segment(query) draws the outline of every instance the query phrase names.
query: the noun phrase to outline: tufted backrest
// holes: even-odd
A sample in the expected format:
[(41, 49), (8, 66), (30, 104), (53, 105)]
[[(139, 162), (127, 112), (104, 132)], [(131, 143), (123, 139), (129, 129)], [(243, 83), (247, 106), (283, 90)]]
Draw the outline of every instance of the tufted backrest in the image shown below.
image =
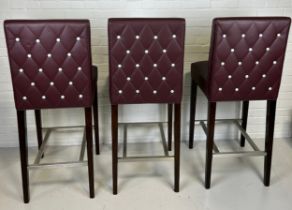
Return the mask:
[(10, 67), (11, 71), (15, 102), (16, 108), (20, 110), (29, 109), (51, 108), (74, 107), (87, 107), (92, 105), (91, 62), (90, 37), (90, 28), (88, 20), (7, 20), (4, 24)]
[(110, 92), (111, 104), (155, 103), (180, 103), (182, 95), (183, 65), (184, 49), (185, 23), (185, 19), (173, 18), (161, 18), (157, 19), (151, 18), (141, 18), (123, 19), (109, 19), (108, 25), (109, 47)]
[(290, 24), (290, 18), (282, 17), (247, 17), (245, 18), (217, 18), (213, 20), (213, 25), (211, 43), (210, 47), (208, 89), (209, 100), (213, 101), (234, 100), (273, 100), (277, 98), (280, 84), (288, 36)]

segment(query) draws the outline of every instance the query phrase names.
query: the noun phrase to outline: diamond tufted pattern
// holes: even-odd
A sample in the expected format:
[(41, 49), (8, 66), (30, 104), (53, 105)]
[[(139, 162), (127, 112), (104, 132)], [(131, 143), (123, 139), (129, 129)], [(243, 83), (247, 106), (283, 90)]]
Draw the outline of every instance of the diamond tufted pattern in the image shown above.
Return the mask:
[(290, 18), (282, 17), (248, 17), (244, 18), (217, 18), (213, 20), (212, 34), (209, 58), (209, 62), (200, 62), (192, 64), (192, 78), (199, 85), (210, 101), (247, 100), (275, 100), (278, 95), (282, 72), (290, 24)]
[(13, 86), (15, 102), (17, 110), (48, 108), (77, 107), (91, 107), (93, 98), (92, 75), (92, 71), (97, 69), (91, 66), (90, 35), (90, 28), (88, 20), (9, 20), (4, 23)]
[(173, 18), (160, 18), (156, 19), (152, 18), (135, 18), (131, 19), (127, 18), (118, 19), (114, 18), (109, 20), (108, 25), (109, 47), (110, 90), (111, 104), (151, 103), (180, 103), (182, 95), (183, 66), (184, 48), (185, 24), (185, 19)]

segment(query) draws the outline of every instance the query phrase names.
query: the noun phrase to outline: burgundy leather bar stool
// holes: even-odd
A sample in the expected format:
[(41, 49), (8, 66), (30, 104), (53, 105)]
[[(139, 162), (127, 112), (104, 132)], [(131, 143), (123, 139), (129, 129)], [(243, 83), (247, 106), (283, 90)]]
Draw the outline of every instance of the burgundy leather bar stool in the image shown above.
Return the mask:
[[(203, 121), (200, 122), (204, 129), (207, 135), (206, 157), (205, 180), (205, 187), (210, 189), (212, 160), (213, 156), (220, 155), (236, 155), (241, 156), (250, 155), (252, 156), (261, 155), (265, 156), (264, 171), (264, 185), (269, 186), (270, 182), (271, 160), (272, 156), (273, 138), (276, 106), (283, 66), (290, 24), (290, 18), (282, 17), (239, 17), (234, 18), (217, 18), (213, 20), (209, 60), (207, 61), (196, 62), (191, 64), (191, 89), (190, 122), (189, 147), (193, 148), (194, 123), (195, 119), (196, 99), (197, 86), (199, 86), (208, 99), (208, 111), (207, 128)], [(221, 153), (218, 148), (214, 143), (214, 128), (216, 108), (216, 103), (223, 101), (243, 101), (242, 112), (242, 120), (232, 120), (242, 132), (241, 137), (240, 144), (243, 148), (246, 139), (254, 150), (251, 152), (240, 152), (236, 153), (228, 152)], [(261, 152), (246, 132), (249, 102), (251, 100), (267, 100), (265, 150)]]
[(169, 124), (168, 130), (169, 136), (168, 150), (171, 150), (171, 132), (172, 110), (173, 103), (175, 108), (174, 121), (174, 133), (175, 149), (174, 153), (175, 165), (175, 178), (174, 191), (179, 192), (179, 170), (180, 136), (180, 106), (182, 94), (183, 66), (185, 23), (185, 19), (175, 18), (126, 18), (116, 19), (109, 19), (108, 25), (109, 47), (110, 94), (112, 117), (112, 150), (113, 172), (113, 194), (117, 194), (118, 154), (118, 104), (145, 104), (149, 103), (168, 104)]
[[(24, 202), (28, 203), (30, 198), (29, 193), (29, 175), (28, 170), (37, 164), (28, 165), (26, 118), (26, 110), (35, 110), (38, 145), (40, 149), (43, 146), (42, 141), (41, 109), (71, 108), (80, 107), (84, 108), (85, 112), (85, 128), (87, 147), (87, 153), (88, 161), (76, 162), (69, 162), (68, 164), (73, 165), (88, 164), (90, 197), (94, 198), (94, 173), (92, 147), (92, 108), (94, 114), (96, 142), (96, 152), (99, 153), (98, 129), (97, 94), (97, 67), (92, 66), (90, 39), (90, 25), (88, 20), (7, 20), (4, 24), (11, 73), (15, 104), (17, 112), (22, 176), (22, 181), (24, 198)], [(68, 163), (58, 163), (65, 166)], [(39, 164), (43, 166), (46, 164)]]

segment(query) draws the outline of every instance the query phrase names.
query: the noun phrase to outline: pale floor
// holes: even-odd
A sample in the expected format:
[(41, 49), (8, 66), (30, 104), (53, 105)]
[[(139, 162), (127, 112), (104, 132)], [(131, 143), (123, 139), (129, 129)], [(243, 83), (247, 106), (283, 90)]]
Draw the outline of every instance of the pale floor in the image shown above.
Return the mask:
[[(27, 210), (68, 209), (72, 210), (79, 209), (85, 210), (114, 209), (128, 210), (157, 209), (169, 210), (173, 209), (178, 210), (188, 209), (195, 210), (262, 210), (287, 210), (292, 209), (292, 139), (275, 140), (271, 183), (271, 187), (265, 187), (262, 182), (263, 172), (263, 157), (233, 158), (214, 158), (211, 190), (205, 190), (203, 183), (204, 177), (205, 141), (196, 143), (194, 150), (189, 150), (185, 143), (181, 143), (181, 184), (179, 193), (173, 192), (173, 160), (167, 160), (151, 162), (119, 163), (119, 195), (112, 195), (111, 180), (111, 151), (109, 146), (102, 146), (101, 155), (95, 157), (94, 161), (95, 169), (95, 180), (96, 196), (93, 200), (89, 198), (88, 189), (87, 168), (67, 168), (34, 170), (30, 172), (30, 185), (31, 199), (29, 204), (23, 204), (22, 195), (19, 155), (18, 148), (0, 148), (0, 210), (6, 210), (23, 209)], [(79, 146), (69, 147), (49, 147), (46, 153), (45, 160), (66, 160), (78, 158)], [(148, 151), (161, 151), (158, 143), (140, 144), (129, 145), (129, 153), (134, 150), (141, 154)], [(226, 149), (237, 148), (237, 141), (221, 141), (219, 146)], [(35, 154), (36, 149), (29, 149), (30, 162)], [(263, 141), (258, 140), (259, 144), (263, 146)]]

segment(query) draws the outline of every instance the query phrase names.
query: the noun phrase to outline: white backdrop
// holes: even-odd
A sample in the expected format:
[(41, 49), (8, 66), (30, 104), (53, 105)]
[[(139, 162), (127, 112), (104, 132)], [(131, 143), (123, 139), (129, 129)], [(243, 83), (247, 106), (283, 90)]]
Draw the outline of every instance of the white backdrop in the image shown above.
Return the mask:
[[(187, 19), (184, 78), (184, 94), (182, 104), (182, 140), (188, 140), (190, 63), (208, 58), (211, 20), (215, 17), (232, 16), (292, 16), (292, 0), (167, 0), (75, 0), (0, 0), (0, 21), (2, 26), (5, 19), (48, 19), (77, 18), (90, 19), (91, 25), (93, 61), (99, 68), (99, 79), (98, 84), (99, 94), (100, 132), (101, 142), (110, 143), (110, 107), (108, 95), (108, 63), (107, 40), (107, 19), (111, 17), (182, 17)], [(0, 33), (0, 147), (11, 146), (17, 146), (17, 127), (10, 75), (3, 29), (1, 25)], [(276, 138), (291, 137), (292, 119), (292, 44), (290, 35), (277, 109), (275, 133)], [(165, 121), (167, 112), (166, 106), (160, 105), (133, 105), (120, 107), (120, 121)], [(84, 117), (82, 108), (71, 110), (47, 110), (43, 112), (43, 125), (47, 126), (84, 124)], [(248, 123), (248, 130), (252, 137), (263, 138), (265, 131), (265, 102), (251, 102)], [(142, 126), (128, 131), (129, 141), (159, 141), (159, 129), (154, 126)], [(218, 118), (238, 117), (240, 113), (240, 103), (221, 103), (218, 107)], [(78, 144), (82, 135), (80, 131), (70, 133), (62, 131), (57, 133), (52, 143), (67, 144)], [(231, 139), (239, 135), (233, 127), (229, 126), (225, 127), (220, 125), (216, 129), (215, 139)], [(33, 111), (28, 111), (28, 122), (29, 145), (36, 145)], [(200, 120), (206, 118), (206, 99), (199, 91), (197, 116)], [(206, 139), (204, 134), (199, 126), (195, 135), (196, 140)]]

